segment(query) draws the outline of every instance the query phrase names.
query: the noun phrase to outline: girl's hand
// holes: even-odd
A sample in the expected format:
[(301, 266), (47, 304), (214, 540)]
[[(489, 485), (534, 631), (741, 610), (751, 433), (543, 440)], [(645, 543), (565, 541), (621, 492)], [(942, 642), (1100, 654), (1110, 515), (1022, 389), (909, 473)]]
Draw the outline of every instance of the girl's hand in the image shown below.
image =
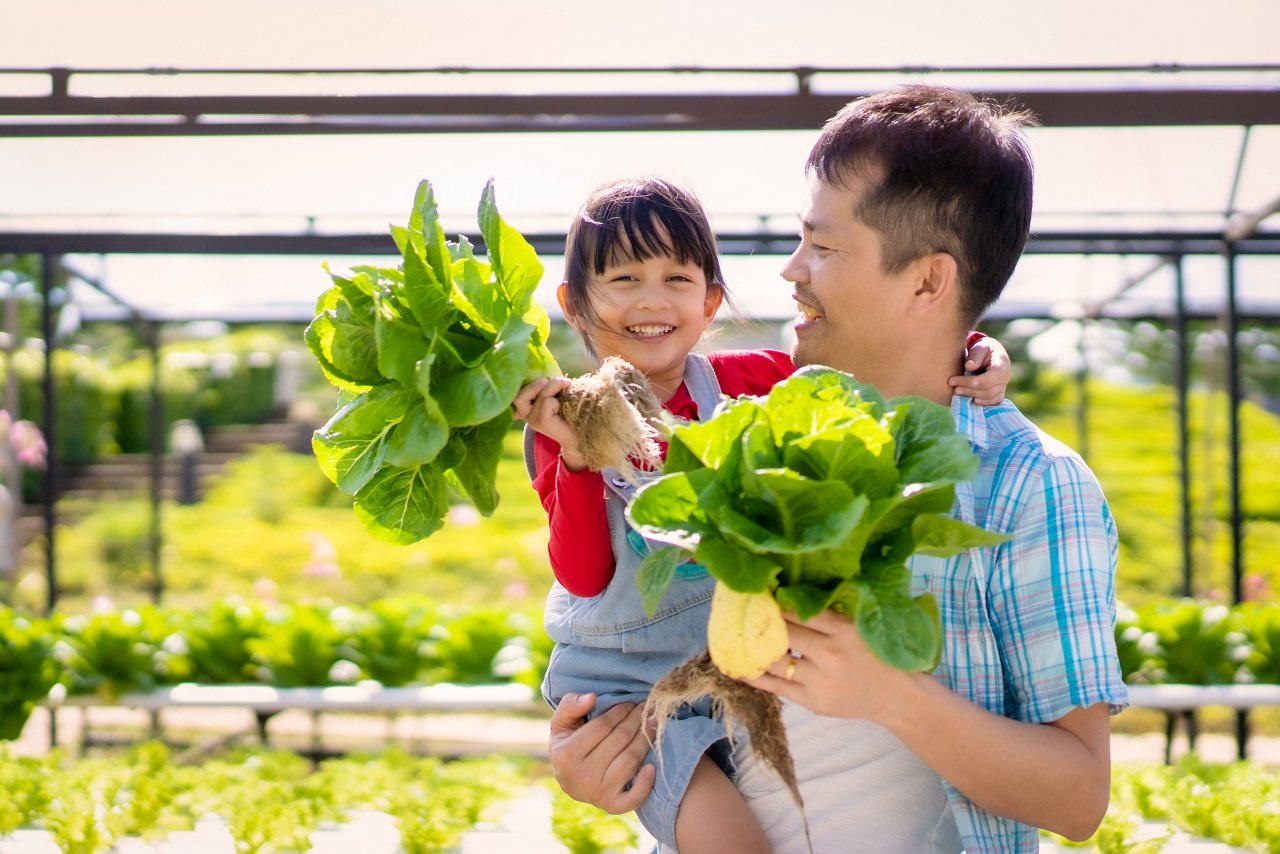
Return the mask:
[(557, 395), (571, 384), (567, 377), (540, 378), (522, 388), (513, 402), (514, 417), (525, 421), (531, 428), (560, 444), (563, 464), (572, 471), (581, 471), (587, 467), (579, 451), (576, 433), (560, 415), (560, 402)]
[(982, 337), (969, 348), (964, 366), (967, 374), (950, 378), (948, 382), (956, 394), (971, 397), (978, 405), (996, 405), (1003, 401), (1012, 374), (1011, 363), (1006, 349), (994, 338)]

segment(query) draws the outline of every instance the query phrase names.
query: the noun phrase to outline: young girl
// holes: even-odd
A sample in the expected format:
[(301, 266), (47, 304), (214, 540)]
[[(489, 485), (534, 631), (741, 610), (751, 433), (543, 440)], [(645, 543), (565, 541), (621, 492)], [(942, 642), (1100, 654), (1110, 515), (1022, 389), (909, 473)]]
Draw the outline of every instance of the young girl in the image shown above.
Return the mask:
[[(589, 197), (567, 235), (565, 278), (557, 293), (566, 321), (579, 332), (594, 359), (617, 354), (645, 373), (659, 400), (672, 415), (689, 421), (709, 417), (722, 396), (763, 395), (795, 369), (787, 355), (773, 350), (722, 352), (705, 356), (692, 352), (727, 296), (713, 234), (701, 205), (691, 193), (660, 179), (647, 178), (606, 184)], [(705, 647), (707, 615), (714, 581), (698, 564), (685, 563), (652, 618), (645, 615), (634, 574), (651, 546), (625, 523), (625, 509), (637, 488), (613, 470), (589, 471), (578, 451), (577, 437), (560, 416), (557, 395), (569, 382), (562, 378), (538, 380), (522, 389), (515, 402), (515, 415), (526, 420), (526, 462), (550, 521), (549, 555), (556, 580), (547, 602), (545, 626), (556, 643), (542, 690), (554, 707), (569, 693), (596, 695), (596, 715), (621, 702), (643, 702), (654, 682)], [(704, 700), (687, 708), (666, 728), (654, 789), (636, 813), (658, 841), (682, 852), (768, 852), (766, 839), (727, 773), (726, 731)], [(982, 378), (953, 378), (957, 390), (985, 403), (1001, 401), (1010, 370), (1002, 348), (992, 340), (971, 346), (966, 368), (992, 367)]]

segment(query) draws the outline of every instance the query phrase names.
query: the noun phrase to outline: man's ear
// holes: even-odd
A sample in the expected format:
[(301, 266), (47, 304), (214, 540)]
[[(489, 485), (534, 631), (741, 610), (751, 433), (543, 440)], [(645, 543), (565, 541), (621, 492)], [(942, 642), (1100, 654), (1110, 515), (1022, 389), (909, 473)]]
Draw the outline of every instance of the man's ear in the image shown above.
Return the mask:
[(572, 311), (569, 305), (567, 297), (567, 282), (562, 282), (557, 289), (557, 299), (566, 323), (577, 332), (582, 333), (583, 331), (579, 317)]
[(917, 260), (918, 274), (908, 312), (911, 316), (921, 316), (935, 311), (944, 306), (956, 303), (959, 298), (958, 267), (953, 255), (945, 252), (934, 252)]

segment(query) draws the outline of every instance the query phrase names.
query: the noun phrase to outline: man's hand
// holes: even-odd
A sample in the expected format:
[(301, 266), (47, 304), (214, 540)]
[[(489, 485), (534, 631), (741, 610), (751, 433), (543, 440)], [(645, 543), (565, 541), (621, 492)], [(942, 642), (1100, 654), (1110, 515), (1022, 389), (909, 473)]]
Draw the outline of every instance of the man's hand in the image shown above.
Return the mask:
[(850, 620), (831, 611), (824, 611), (802, 625), (790, 614), (786, 615), (791, 653), (770, 666), (762, 676), (746, 681), (753, 686), (800, 704), (814, 713), (830, 717), (861, 718), (876, 721), (888, 713), (887, 707), (898, 693), (897, 683), (912, 677), (879, 661), (867, 646)]
[(614, 815), (635, 810), (650, 792), (656, 777), (656, 768), (651, 764), (640, 767), (650, 747), (644, 728), (643, 705), (619, 704), (589, 721), (584, 720), (596, 700), (593, 694), (570, 695), (564, 697), (552, 717), (549, 744), (549, 753), (556, 781), (567, 794), (576, 800), (592, 804)]

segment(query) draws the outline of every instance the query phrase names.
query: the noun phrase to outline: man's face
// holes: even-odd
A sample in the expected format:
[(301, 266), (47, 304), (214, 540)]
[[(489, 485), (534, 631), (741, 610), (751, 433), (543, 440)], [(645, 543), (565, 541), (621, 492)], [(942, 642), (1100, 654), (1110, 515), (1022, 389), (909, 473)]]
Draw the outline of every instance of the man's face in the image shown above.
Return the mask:
[(869, 180), (854, 175), (841, 187), (812, 178), (808, 201), (801, 217), (801, 243), (784, 266), (781, 276), (792, 283), (800, 314), (795, 326), (794, 360), (797, 365), (820, 364), (853, 373), (861, 380), (882, 387), (891, 376), (885, 372), (904, 343), (903, 310), (912, 291), (912, 264), (899, 274), (887, 275), (881, 269), (881, 239), (875, 231), (855, 219), (853, 214), (863, 194), (872, 188)]

